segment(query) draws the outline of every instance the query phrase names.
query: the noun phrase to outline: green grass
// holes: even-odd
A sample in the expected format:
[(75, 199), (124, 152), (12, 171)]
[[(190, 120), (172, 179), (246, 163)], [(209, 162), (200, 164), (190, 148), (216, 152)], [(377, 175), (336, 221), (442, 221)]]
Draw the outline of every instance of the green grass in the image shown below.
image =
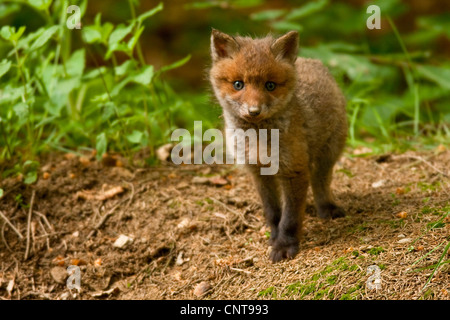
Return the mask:
[(275, 286), (271, 286), (266, 289), (262, 290), (258, 293), (258, 297), (269, 297), (275, 299), (305, 299), (305, 298), (318, 300), (323, 299), (356, 299), (359, 291), (363, 286), (359, 285), (353, 287), (341, 296), (338, 296), (333, 287), (339, 283), (342, 272), (346, 272), (356, 276), (360, 276), (360, 269), (358, 265), (354, 264), (346, 257), (340, 257), (335, 260), (325, 267), (320, 271), (313, 274), (306, 279), (289, 284), (281, 288)]

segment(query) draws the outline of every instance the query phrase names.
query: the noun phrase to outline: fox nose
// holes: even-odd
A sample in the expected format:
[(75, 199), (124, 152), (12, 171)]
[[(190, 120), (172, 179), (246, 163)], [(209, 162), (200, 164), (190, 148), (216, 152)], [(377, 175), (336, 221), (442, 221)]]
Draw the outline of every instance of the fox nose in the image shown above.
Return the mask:
[(255, 106), (251, 106), (248, 110), (248, 112), (250, 116), (254, 117), (258, 116), (261, 112), (261, 109)]

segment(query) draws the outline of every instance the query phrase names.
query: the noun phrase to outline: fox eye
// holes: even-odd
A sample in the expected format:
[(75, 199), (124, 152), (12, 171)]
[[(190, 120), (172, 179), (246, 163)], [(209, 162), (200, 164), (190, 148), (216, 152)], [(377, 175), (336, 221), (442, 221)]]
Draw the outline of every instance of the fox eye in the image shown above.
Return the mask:
[(265, 83), (265, 87), (268, 91), (272, 91), (276, 88), (276, 84), (274, 82), (270, 81), (269, 81)]
[(244, 83), (241, 81), (235, 81), (233, 84), (234, 89), (237, 90), (242, 90), (244, 86)]

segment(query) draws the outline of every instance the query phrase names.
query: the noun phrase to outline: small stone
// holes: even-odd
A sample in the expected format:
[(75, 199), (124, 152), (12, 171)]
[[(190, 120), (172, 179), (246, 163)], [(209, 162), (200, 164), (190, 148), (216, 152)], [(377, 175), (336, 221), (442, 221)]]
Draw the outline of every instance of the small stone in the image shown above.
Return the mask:
[(127, 245), (133, 241), (133, 239), (125, 235), (121, 234), (114, 243), (113, 246), (117, 248), (123, 248)]
[(168, 144), (163, 145), (156, 150), (156, 155), (159, 160), (163, 162), (168, 161), (169, 157), (170, 157), (171, 151), (173, 147), (173, 144), (170, 143)]
[(52, 277), (56, 282), (61, 284), (65, 284), (67, 277), (68, 279), (68, 274), (65, 268), (58, 266), (51, 269), (50, 273)]
[(200, 297), (204, 295), (211, 289), (211, 285), (208, 282), (204, 281), (195, 286), (194, 293), (195, 296)]
[(399, 243), (400, 243), (400, 244), (412, 242), (413, 239), (411, 238), (404, 238), (396, 242)]
[(180, 266), (185, 262), (183, 258), (183, 252), (181, 251), (178, 255), (176, 261), (176, 265)]
[(192, 180), (192, 183), (197, 184), (208, 184), (210, 180), (208, 178), (204, 177), (195, 176)]
[(373, 185), (370, 185), (374, 188), (378, 188), (384, 186), (386, 182), (386, 180), (381, 180), (377, 181), (371, 184)]
[(188, 218), (184, 218), (177, 226), (178, 229), (182, 229), (187, 228), (190, 224), (190, 220)]

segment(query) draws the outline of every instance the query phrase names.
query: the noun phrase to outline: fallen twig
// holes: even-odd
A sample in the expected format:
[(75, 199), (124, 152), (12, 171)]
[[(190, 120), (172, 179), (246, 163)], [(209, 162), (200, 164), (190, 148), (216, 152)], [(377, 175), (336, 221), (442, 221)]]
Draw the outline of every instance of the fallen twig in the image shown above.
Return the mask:
[(230, 208), (224, 203), (216, 199), (211, 197), (210, 199), (217, 203), (221, 205), (226, 209), (232, 213), (238, 216), (245, 226), (252, 228), (256, 228), (256, 227), (250, 224), (246, 221), (244, 217), (241, 213)]
[(13, 230), (19, 237), (22, 240), (24, 237), (23, 236), (18, 229), (17, 230), (14, 226), (3, 213), (4, 212), (0, 211), (0, 215), (5, 221)]
[(439, 169), (432, 164), (428, 161), (423, 158), (423, 157), (411, 155), (399, 155), (397, 156), (393, 156), (394, 159), (412, 159), (422, 162), (440, 174), (448, 178), (449, 176), (449, 175)]
[(32, 193), (29, 211), (28, 215), (27, 228), (27, 238), (26, 249), (24, 257), (24, 260), (27, 260), (28, 258), (29, 251), (30, 245), (31, 224), (32, 213), (33, 211), (33, 207), (35, 195), (35, 190), (33, 190)]
[(109, 217), (113, 215), (115, 210), (126, 201), (129, 201), (130, 198), (123, 200), (118, 203), (107, 212), (97, 224), (92, 231), (88, 234), (87, 239), (91, 238), (97, 231), (99, 229), (103, 226), (108, 219)]

